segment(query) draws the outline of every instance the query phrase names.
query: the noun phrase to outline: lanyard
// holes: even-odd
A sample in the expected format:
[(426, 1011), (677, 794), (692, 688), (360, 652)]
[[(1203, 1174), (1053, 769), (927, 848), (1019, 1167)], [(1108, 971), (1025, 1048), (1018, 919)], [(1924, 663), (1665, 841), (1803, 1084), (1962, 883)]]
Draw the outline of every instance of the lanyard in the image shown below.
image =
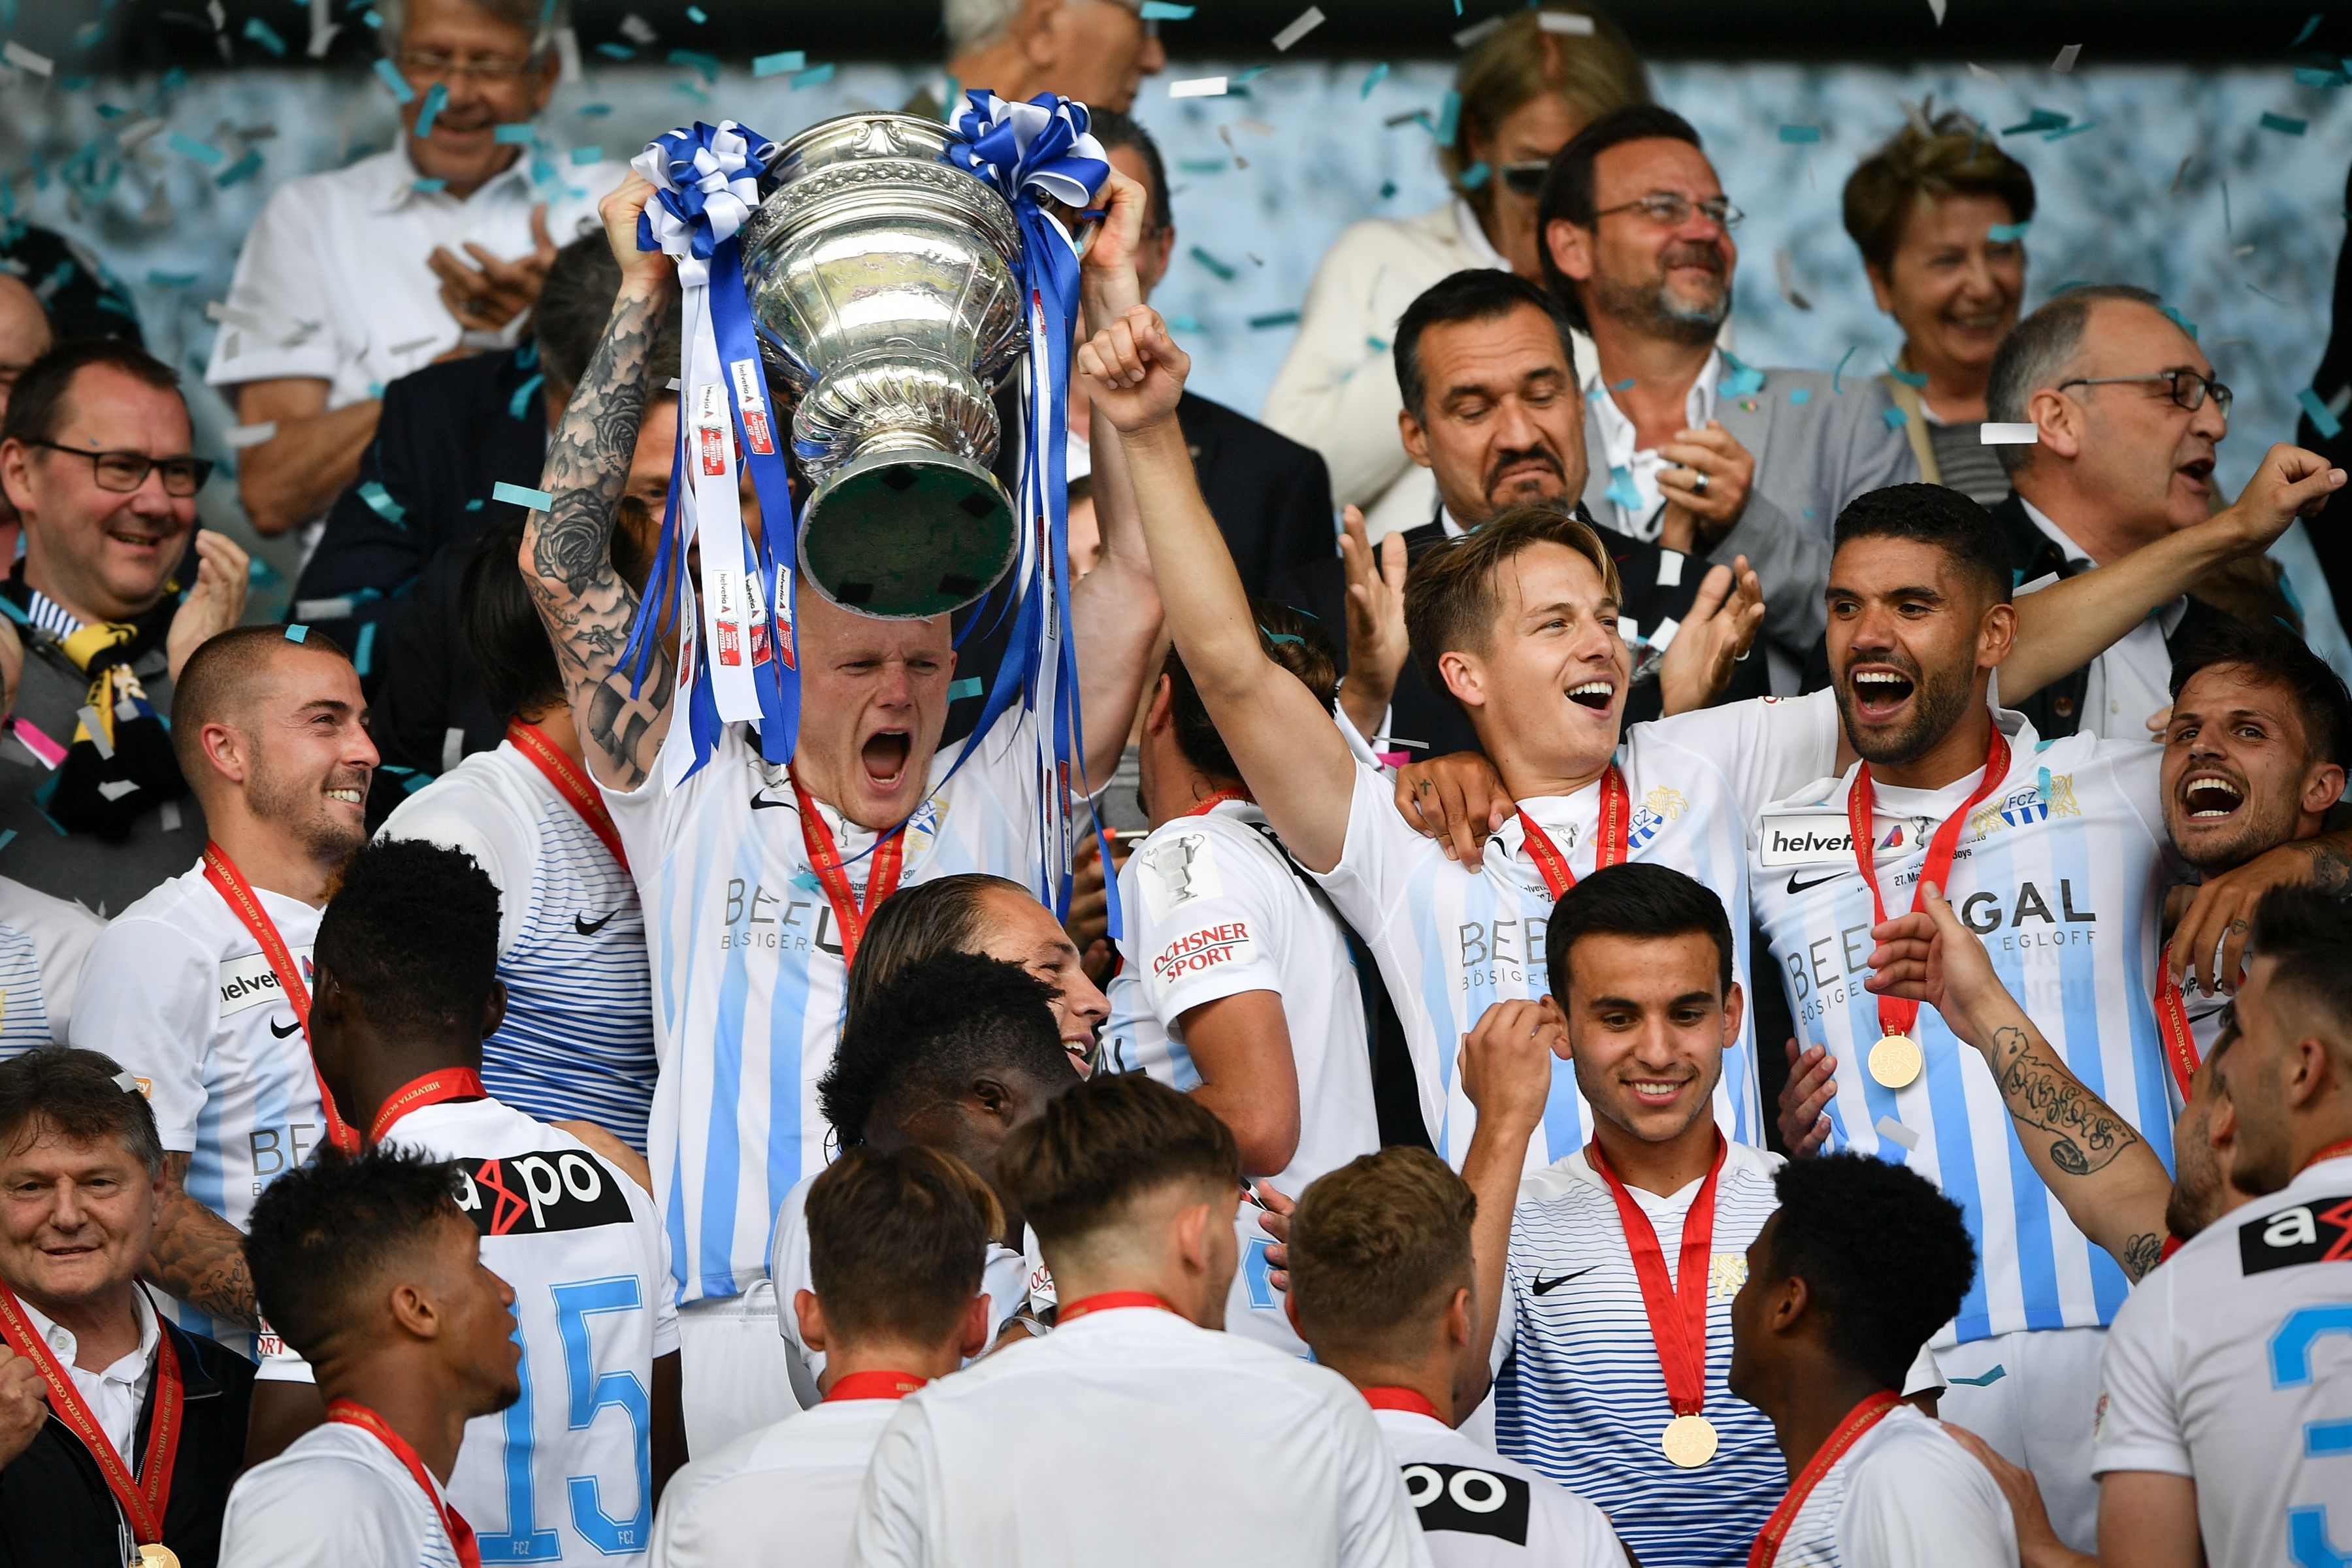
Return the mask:
[(792, 780), (807, 853), (825, 893), (838, 928), (845, 968), (854, 965), (856, 954), (873, 910), (897, 889), (902, 872), (904, 822), (880, 838), (875, 847), (864, 900), (861, 904), (849, 886), (839, 850), (814, 802), (794, 776)]
[(2189, 1097), (2191, 1078), (2200, 1061), (2181, 988), (2172, 978), (2169, 968), (2170, 942), (2167, 942), (2160, 954), (2154, 997), (2156, 1017), (2169, 1065), (2184, 1101)]
[(146, 1447), (135, 1479), (71, 1378), (25, 1314), (24, 1306), (12, 1289), (0, 1284), (0, 1336), (16, 1353), (32, 1360), (45, 1381), (51, 1413), (72, 1431), (98, 1464), (109, 1488), (120, 1504), (137, 1543), (160, 1543), (183, 1421), (184, 1384), (171, 1335), (160, 1323), (154, 1373), (155, 1401)]
[(1821, 1479), (1854, 1444), (1901, 1402), (1899, 1395), (1892, 1390), (1882, 1390), (1866, 1397), (1846, 1415), (1792, 1483), (1785, 1497), (1771, 1513), (1747, 1557), (1747, 1568), (1771, 1568), (1801, 1509)]
[(1230, 789), (1215, 791), (1181, 815), (1188, 817), (1207, 815), (1218, 805), (1230, 801), (1251, 802), (1254, 797), (1245, 790)]
[(586, 773), (536, 727), (519, 719), (509, 721), (505, 739), (539, 771), (554, 790), (596, 836), (625, 872), (628, 863), (617, 830), (604, 802)]
[(1115, 1290), (1095, 1294), (1058, 1307), (1055, 1316), (1056, 1326), (1065, 1326), (1079, 1318), (1097, 1311), (1130, 1308), (1154, 1309), (1173, 1313), (1174, 1309), (1156, 1295), (1140, 1290)]
[(1359, 1390), (1370, 1408), (1413, 1413), (1442, 1420), (1435, 1405), (1416, 1390), (1393, 1386), (1370, 1386)]
[(481, 1568), (482, 1560), (473, 1529), (446, 1499), (412, 1446), (371, 1408), (340, 1396), (327, 1404), (326, 1422), (357, 1426), (375, 1436), (402, 1462), (434, 1507), (462, 1568)]
[[(207, 843), (202, 858), (206, 878), (258, 944), (300, 1026), (309, 1049), (310, 994), (277, 927), (229, 856), (215, 843)], [(348, 1154), (360, 1152), (359, 1132), (343, 1121), (312, 1057), (312, 1067), (325, 1120), (327, 1141)]]
[[(1923, 905), (1925, 887), (1931, 881), (1948, 896), (1948, 879), (1960, 833), (1971, 811), (1999, 786), (2008, 774), (2011, 757), (2010, 744), (1996, 724), (1992, 729), (1982, 780), (1962, 805), (1944, 820), (1931, 838), (1910, 908), (1916, 913)], [(1868, 762), (1860, 763), (1848, 796), (1848, 816), (1860, 874), (1872, 893), (1876, 924), (1887, 920), (1875, 869), (1872, 773)], [(1876, 1003), (1882, 1036), (1907, 1037), (1916, 1023), (1920, 1005), (1919, 1000), (1881, 996)]]
[(925, 1385), (929, 1379), (911, 1373), (883, 1370), (843, 1373), (824, 1395), (823, 1403), (860, 1400), (900, 1400)]
[[(1597, 830), (1596, 869), (1622, 863), (1629, 856), (1630, 799), (1628, 788), (1621, 769), (1612, 763), (1601, 778), (1601, 799)], [(1521, 808), (1518, 813), (1526, 847), (1536, 863), (1555, 902), (1577, 881), (1565, 858), (1545, 830)]]
[(1677, 1417), (1699, 1415), (1703, 1408), (1706, 1386), (1707, 1298), (1710, 1285), (1712, 1241), (1718, 1180), (1728, 1149), (1718, 1132), (1714, 1161), (1691, 1205), (1683, 1228), (1675, 1277), (1667, 1277), (1663, 1250), (1653, 1224), (1610, 1164), (1597, 1139), (1588, 1147), (1591, 1163), (1606, 1181), (1620, 1215), (1665, 1383), (1670, 1407)]
[(460, 1100), (481, 1100), (488, 1094), (477, 1070), (448, 1066), (409, 1081), (381, 1105), (369, 1129), (366, 1141), (370, 1145), (380, 1143), (397, 1121), (414, 1111), (434, 1104)]

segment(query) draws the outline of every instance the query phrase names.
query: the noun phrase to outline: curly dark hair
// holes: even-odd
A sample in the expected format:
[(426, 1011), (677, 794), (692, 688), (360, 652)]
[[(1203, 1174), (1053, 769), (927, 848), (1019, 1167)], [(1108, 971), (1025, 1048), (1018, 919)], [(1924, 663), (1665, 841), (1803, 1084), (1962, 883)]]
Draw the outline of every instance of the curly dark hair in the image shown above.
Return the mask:
[(1899, 1389), (1922, 1344), (1958, 1310), (1975, 1276), (1977, 1253), (1959, 1207), (1916, 1172), (1873, 1157), (1843, 1153), (1789, 1162), (1774, 1176), (1780, 1206), (1775, 1217), (1768, 1279), (1801, 1278), (1828, 1320), (1827, 1341), (1832, 1356), (1887, 1386)]
[(428, 1244), (436, 1226), (449, 1219), (469, 1224), (457, 1204), (458, 1173), (452, 1163), (381, 1145), (353, 1158), (330, 1145), (320, 1148), (316, 1158), (275, 1178), (256, 1200), (243, 1247), (261, 1314), (297, 1352), (315, 1363), (341, 1332), (371, 1330), (373, 1319), (354, 1310), (384, 1271)]
[(876, 1114), (896, 1117), (960, 1095), (978, 1071), (1010, 1069), (1052, 1087), (1076, 1077), (1051, 1009), (1056, 991), (1015, 963), (971, 953), (947, 952), (908, 965), (852, 1014), (832, 1064), (818, 1082), (819, 1105), (845, 1151), (861, 1144)]

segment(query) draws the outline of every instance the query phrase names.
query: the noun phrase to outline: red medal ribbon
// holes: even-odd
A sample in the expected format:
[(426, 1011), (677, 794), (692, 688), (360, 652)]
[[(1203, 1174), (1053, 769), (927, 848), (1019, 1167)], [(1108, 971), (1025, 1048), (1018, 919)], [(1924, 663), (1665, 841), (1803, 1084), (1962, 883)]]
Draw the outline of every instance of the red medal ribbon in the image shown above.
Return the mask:
[(446, 1500), (412, 1446), (373, 1410), (351, 1399), (339, 1397), (327, 1404), (325, 1421), (359, 1426), (376, 1437), (403, 1463), (434, 1508), (463, 1568), (482, 1568), (482, 1561), (473, 1529)]
[(2299, 1175), (2302, 1172), (2321, 1162), (2333, 1158), (2352, 1155), (2352, 1139), (2347, 1139), (2329, 1144), (2315, 1152), (2297, 1167), (2295, 1174)]
[(814, 800), (793, 776), (792, 780), (807, 853), (829, 901), (839, 931), (845, 968), (852, 966), (867, 921), (875, 909), (897, 889), (902, 870), (904, 822), (881, 837), (876, 845), (865, 898), (861, 904), (848, 883), (839, 850)]
[(1416, 1390), (1393, 1386), (1370, 1386), (1359, 1390), (1369, 1405), (1377, 1410), (1391, 1410), (1420, 1414), (1433, 1419), (1443, 1420), (1435, 1405)]
[[(310, 1037), (310, 993), (277, 927), (231, 858), (216, 843), (207, 843), (203, 858), (205, 877), (258, 944), (302, 1030), (308, 1050)], [(346, 1153), (357, 1153), (361, 1148), (358, 1131), (343, 1121), (312, 1057), (313, 1072), (325, 1120), (327, 1141)]]
[(1863, 1436), (1902, 1401), (1893, 1390), (1882, 1390), (1864, 1398), (1846, 1415), (1798, 1476), (1757, 1537), (1747, 1559), (1747, 1568), (1770, 1568), (1805, 1500), (1829, 1469)]
[(2181, 988), (2171, 977), (2168, 962), (2170, 943), (2167, 941), (2160, 954), (2154, 997), (2156, 1018), (2171, 1069), (2185, 1102), (2190, 1092), (2190, 1079), (2200, 1060)]
[[(1612, 763), (1602, 775), (1601, 805), (1597, 829), (1596, 870), (1624, 862), (1629, 855), (1630, 794), (1621, 769)], [(1555, 902), (1577, 881), (1565, 858), (1545, 830), (1521, 808), (1518, 812), (1526, 848), (1541, 874)]]
[(1682, 1234), (1675, 1277), (1669, 1279), (1654, 1226), (1607, 1161), (1597, 1139), (1588, 1148), (1589, 1160), (1607, 1183), (1619, 1213), (1664, 1375), (1670, 1407), (1675, 1415), (1696, 1415), (1703, 1410), (1706, 1388), (1707, 1298), (1710, 1287), (1712, 1238), (1718, 1182), (1728, 1148), (1718, 1131), (1714, 1160), (1688, 1211)]
[(824, 1396), (823, 1403), (860, 1400), (900, 1400), (925, 1385), (930, 1380), (912, 1373), (883, 1370), (845, 1373), (836, 1380)]
[(72, 1431), (98, 1464), (139, 1544), (160, 1543), (183, 1421), (184, 1384), (173, 1340), (160, 1323), (154, 1373), (155, 1402), (146, 1447), (135, 1479), (71, 1378), (26, 1315), (23, 1304), (11, 1289), (0, 1283), (0, 1336), (16, 1353), (32, 1361), (45, 1380), (50, 1411)]
[[(2007, 778), (2011, 748), (1996, 723), (1992, 729), (1982, 780), (1959, 808), (1945, 819), (1933, 835), (1911, 904), (1911, 913), (1923, 908), (1924, 888), (1931, 882), (1948, 896), (1948, 879), (1960, 833), (1970, 812)], [(1849, 792), (1848, 815), (1860, 874), (1871, 891), (1876, 924), (1887, 920), (1875, 869), (1872, 775), (1869, 763), (1862, 761)], [(1910, 1036), (1921, 1006), (1918, 1000), (1881, 995), (1876, 1005), (1882, 1035)]]
[(1227, 801), (1251, 802), (1254, 798), (1246, 790), (1235, 789), (1218, 790), (1204, 798), (1182, 815), (1186, 816), (1204, 816), (1217, 805)]
[(535, 726), (518, 719), (509, 721), (505, 739), (541, 773), (549, 784), (600, 840), (625, 872), (628, 864), (616, 827), (599, 792), (586, 772)]
[(381, 1104), (368, 1131), (366, 1142), (371, 1144), (380, 1143), (394, 1123), (410, 1113), (434, 1104), (461, 1100), (488, 1099), (488, 1092), (478, 1073), (470, 1068), (452, 1067), (440, 1068), (410, 1081)]
[(1096, 1294), (1059, 1306), (1055, 1315), (1056, 1326), (1065, 1326), (1077, 1319), (1097, 1311), (1132, 1308), (1154, 1309), (1173, 1313), (1174, 1310), (1162, 1299), (1150, 1292), (1136, 1290), (1116, 1290)]

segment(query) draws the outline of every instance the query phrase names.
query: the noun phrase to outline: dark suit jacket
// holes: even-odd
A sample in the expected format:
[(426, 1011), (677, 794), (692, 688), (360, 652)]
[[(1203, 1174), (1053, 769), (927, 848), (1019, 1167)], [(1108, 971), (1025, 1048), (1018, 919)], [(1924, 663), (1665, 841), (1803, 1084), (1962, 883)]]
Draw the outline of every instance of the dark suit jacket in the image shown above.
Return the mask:
[[(1637, 540), (1599, 524), (1592, 525), (1618, 565), (1623, 595), (1622, 613), (1645, 630), (1669, 616), (1678, 619), (1686, 615), (1708, 564), (1700, 557), (1685, 557), (1680, 582), (1664, 587), (1658, 584), (1665, 552), (1655, 542)], [(1391, 731), (1397, 736), (1427, 743), (1428, 749), (1412, 752), (1417, 761), (1454, 752), (1481, 750), (1468, 720), (1448, 696), (1430, 689), (1414, 658), (1408, 658), (1400, 672), (1391, 701)], [(1339, 652), (1340, 671), (1346, 672), (1345, 569), (1337, 555), (1327, 555), (1279, 580), (1272, 596), (1321, 620)], [(1765, 660), (1753, 657), (1737, 666), (1724, 701), (1769, 694)], [(1663, 700), (1654, 679), (1641, 682), (1627, 696), (1625, 723), (1660, 717)], [(1416, 561), (1445, 540), (1442, 522), (1434, 521), (1406, 532), (1408, 559)], [(1590, 521), (1580, 501), (1577, 514)]]
[[(386, 386), (376, 438), (363, 454), (357, 479), (331, 508), (322, 537), (297, 583), (292, 616), (325, 631), (357, 658), (363, 626), (380, 622), (441, 548), (456, 542), (461, 554), (505, 504), (490, 500), (493, 486), (500, 481), (536, 489), (544, 466), (548, 434), (543, 398), (530, 381), (540, 374), (535, 342), (497, 351), (427, 366)], [(360, 671), (372, 700), (389, 663), (385, 649), (371, 647)], [(402, 510), (397, 521), (384, 517), (361, 491), (373, 483)], [(352, 614), (305, 614), (306, 607), (347, 597), (354, 599)]]
[[(175, 1347), (184, 1381), (184, 1425), (164, 1510), (164, 1542), (184, 1568), (216, 1568), (224, 1506), (243, 1458), (254, 1366), (210, 1339), (186, 1333), (165, 1319), (161, 1327)], [(119, 1548), (119, 1508), (94, 1458), (53, 1413), (25, 1451), (0, 1471), (0, 1568), (121, 1568), (126, 1556)], [(154, 1383), (152, 1377), (129, 1462), (143, 1454), (154, 1413)]]
[(1220, 528), (1247, 592), (1257, 596), (1272, 595), (1275, 582), (1292, 570), (1331, 556), (1336, 534), (1328, 468), (1319, 454), (1217, 403), (1187, 392), (1176, 410), (1204, 498)]

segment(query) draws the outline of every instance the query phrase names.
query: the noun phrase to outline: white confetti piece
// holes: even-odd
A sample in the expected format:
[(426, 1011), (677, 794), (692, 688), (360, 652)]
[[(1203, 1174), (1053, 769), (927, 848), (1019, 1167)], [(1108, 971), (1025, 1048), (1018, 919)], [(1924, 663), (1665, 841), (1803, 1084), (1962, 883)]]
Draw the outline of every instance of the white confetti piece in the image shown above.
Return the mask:
[(1685, 557), (1683, 552), (1670, 549), (1663, 549), (1655, 582), (1660, 588), (1680, 585)]
[(1502, 17), (1491, 17), (1486, 20), (1456, 31), (1452, 36), (1452, 41), (1458, 49), (1468, 50), (1505, 25)]
[(184, 823), (178, 801), (166, 800), (159, 806), (159, 826), (162, 831), (172, 832), (179, 830)]
[(103, 781), (98, 786), (99, 793), (110, 802), (118, 801), (139, 788), (138, 783), (131, 780)]
[(658, 36), (653, 27), (633, 11), (625, 15), (618, 26), (618, 31), (632, 42), (641, 46), (649, 46), (656, 41)]
[(1229, 79), (1224, 75), (1172, 81), (1170, 85), (1169, 95), (1171, 99), (1199, 98), (1223, 96), (1227, 94)]
[(2004, 79), (1997, 73), (1970, 61), (1967, 68), (1973, 77), (1996, 86), (2006, 86)]
[(54, 60), (11, 39), (0, 47), (0, 56), (10, 64), (28, 72), (45, 77), (52, 76), (54, 69)]
[(94, 706), (85, 705), (77, 711), (77, 721), (89, 733), (92, 744), (102, 761), (111, 761), (115, 752), (107, 734), (104, 718)]
[(1679, 628), (1679, 621), (1674, 617), (1669, 616), (1662, 619), (1653, 630), (1648, 639), (1649, 647), (1662, 654), (1669, 648)]
[(251, 425), (234, 426), (226, 432), (223, 438), (226, 445), (234, 449), (242, 449), (260, 445), (274, 438), (278, 429), (277, 424), (273, 421)]
[(1327, 18), (1319, 6), (1310, 6), (1273, 37), (1273, 46), (1278, 51), (1286, 51), (1324, 23)]
[(1987, 423), (1980, 426), (1980, 445), (2038, 445), (2038, 426), (2032, 423)]
[(297, 600), (293, 611), (294, 619), (300, 622), (327, 621), (345, 619), (352, 616), (356, 608), (354, 599), (347, 595), (334, 598)]
[(567, 85), (575, 85), (584, 79), (576, 30), (569, 26), (553, 28), (552, 38), (560, 63), (560, 81)]
[(2065, 73), (2073, 70), (2080, 56), (2083, 47), (2080, 43), (2063, 47), (2055, 58), (2051, 68), (2055, 72)]
[(1876, 1129), (1882, 1137), (1909, 1152), (1916, 1151), (1919, 1142), (1919, 1134), (1889, 1116), (1882, 1116), (1876, 1123)]
[(404, 355), (430, 346), (439, 340), (435, 336), (426, 336), (390, 346), (386, 352), (395, 356)]
[(203, 314), (210, 321), (259, 333), (268, 331), (268, 326), (264, 321), (249, 312), (221, 301), (207, 301)]
[(1577, 36), (1592, 36), (1595, 31), (1595, 22), (1591, 16), (1574, 13), (1544, 11), (1539, 13), (1539, 28), (1546, 33)]
[(1946, 19), (1948, 0), (1928, 0), (1928, 5), (1937, 26), (1941, 26)]

